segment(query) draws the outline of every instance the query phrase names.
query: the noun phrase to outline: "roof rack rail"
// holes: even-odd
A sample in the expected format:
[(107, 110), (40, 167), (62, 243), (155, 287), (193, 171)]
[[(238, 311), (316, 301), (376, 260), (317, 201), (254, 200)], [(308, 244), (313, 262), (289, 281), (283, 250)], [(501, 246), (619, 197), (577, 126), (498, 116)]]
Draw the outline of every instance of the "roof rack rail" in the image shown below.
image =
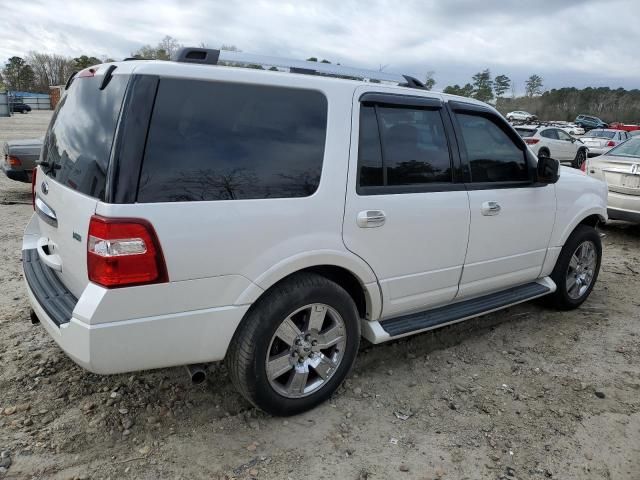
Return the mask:
[(180, 49), (172, 59), (177, 62), (205, 64), (212, 65), (222, 64), (241, 65), (265, 65), (282, 68), (286, 68), (293, 73), (333, 76), (342, 78), (362, 80), (373, 82), (391, 82), (411, 88), (424, 88), (424, 84), (418, 80), (410, 76), (379, 71), (361, 69), (327, 63), (288, 59), (271, 56), (257, 55), (234, 51), (186, 47)]

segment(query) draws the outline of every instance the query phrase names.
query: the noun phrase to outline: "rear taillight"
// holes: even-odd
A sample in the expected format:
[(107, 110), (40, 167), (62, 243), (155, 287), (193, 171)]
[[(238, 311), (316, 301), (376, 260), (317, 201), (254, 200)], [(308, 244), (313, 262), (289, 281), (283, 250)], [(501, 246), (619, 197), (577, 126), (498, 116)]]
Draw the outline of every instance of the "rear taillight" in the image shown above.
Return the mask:
[(168, 282), (168, 278), (161, 248), (154, 229), (148, 221), (140, 219), (118, 218), (109, 218), (93, 215), (90, 222), (87, 244), (87, 256), (88, 276), (90, 281), (108, 288)]
[(613, 141), (608, 141), (610, 142), (607, 142), (606, 146), (609, 147), (613, 147), (617, 144)]
[(8, 156), (6, 160), (7, 164), (12, 167), (18, 167), (22, 166), (21, 160), (18, 158), (14, 156)]
[(536, 138), (525, 138), (524, 140), (526, 144), (531, 145), (537, 144), (540, 140)]
[(37, 167), (33, 169), (32, 174), (31, 190), (32, 196), (32, 206), (35, 212), (35, 190), (37, 171)]

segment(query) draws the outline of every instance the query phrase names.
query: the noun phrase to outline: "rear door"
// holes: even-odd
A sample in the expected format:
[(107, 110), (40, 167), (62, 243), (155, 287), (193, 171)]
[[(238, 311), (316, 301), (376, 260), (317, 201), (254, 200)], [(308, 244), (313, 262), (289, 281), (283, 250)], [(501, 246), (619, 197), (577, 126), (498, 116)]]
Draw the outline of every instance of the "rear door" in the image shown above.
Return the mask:
[(467, 244), (469, 221), (468, 195), (461, 181), (458, 155), (449, 118), (440, 99), (369, 91), (364, 87), (356, 90), (353, 109), (351, 152), (343, 231), (345, 246), (369, 263), (379, 280), (383, 296), (383, 317), (391, 317), (449, 302), (456, 296)]
[(507, 123), (497, 114), (485, 107), (458, 102), (449, 102), (453, 112), (469, 197), (470, 211), (470, 228), (468, 248), (458, 294), (459, 299), (493, 292), (537, 279), (541, 271), (555, 219), (556, 203), (554, 185), (536, 186), (533, 182), (533, 171), (535, 159), (531, 158), (524, 143)]
[(54, 270), (65, 285), (75, 296), (80, 296), (88, 282), (86, 255), (88, 226), (98, 201), (104, 199), (110, 155), (129, 76), (115, 73), (109, 81), (103, 83), (108, 66), (104, 65), (94, 72), (86, 70), (75, 78), (55, 112), (44, 140), (41, 159), (42, 163), (38, 170), (35, 187), (36, 205), (40, 235), (38, 243), (38, 253), (42, 261)]
[(576, 156), (578, 148), (578, 145), (573, 138), (569, 134), (564, 131), (560, 129), (556, 129), (557, 135), (559, 140), (559, 144), (562, 152), (562, 160), (566, 162), (574, 160)]

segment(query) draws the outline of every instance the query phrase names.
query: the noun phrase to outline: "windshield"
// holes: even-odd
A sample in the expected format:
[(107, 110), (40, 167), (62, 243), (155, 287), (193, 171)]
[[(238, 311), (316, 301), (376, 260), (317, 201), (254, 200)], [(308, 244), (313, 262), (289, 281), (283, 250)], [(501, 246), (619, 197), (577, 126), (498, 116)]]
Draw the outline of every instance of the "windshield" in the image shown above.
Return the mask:
[(536, 130), (534, 129), (516, 128), (515, 130), (517, 131), (520, 136), (524, 138), (528, 137), (532, 137), (536, 132)]
[(98, 199), (104, 200), (106, 175), (117, 123), (129, 76), (114, 75), (105, 88), (100, 90), (103, 77), (90, 77), (76, 78), (62, 99), (52, 119), (44, 141), (42, 153), (43, 169), (46, 174), (65, 186)]
[(614, 138), (615, 134), (615, 132), (609, 131), (591, 131), (588, 136), (590, 137), (599, 138), (606, 138), (610, 139)]
[(640, 158), (640, 138), (636, 137), (629, 140), (614, 148), (607, 153), (607, 155), (626, 157), (635, 157)]

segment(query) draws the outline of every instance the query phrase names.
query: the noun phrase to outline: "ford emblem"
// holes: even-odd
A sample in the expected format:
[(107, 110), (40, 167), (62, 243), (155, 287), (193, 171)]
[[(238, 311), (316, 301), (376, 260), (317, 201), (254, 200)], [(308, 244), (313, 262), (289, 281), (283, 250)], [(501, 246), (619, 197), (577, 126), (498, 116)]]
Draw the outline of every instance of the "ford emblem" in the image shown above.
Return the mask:
[(44, 195), (48, 194), (49, 189), (48, 185), (46, 181), (43, 181), (41, 185), (41, 190)]

